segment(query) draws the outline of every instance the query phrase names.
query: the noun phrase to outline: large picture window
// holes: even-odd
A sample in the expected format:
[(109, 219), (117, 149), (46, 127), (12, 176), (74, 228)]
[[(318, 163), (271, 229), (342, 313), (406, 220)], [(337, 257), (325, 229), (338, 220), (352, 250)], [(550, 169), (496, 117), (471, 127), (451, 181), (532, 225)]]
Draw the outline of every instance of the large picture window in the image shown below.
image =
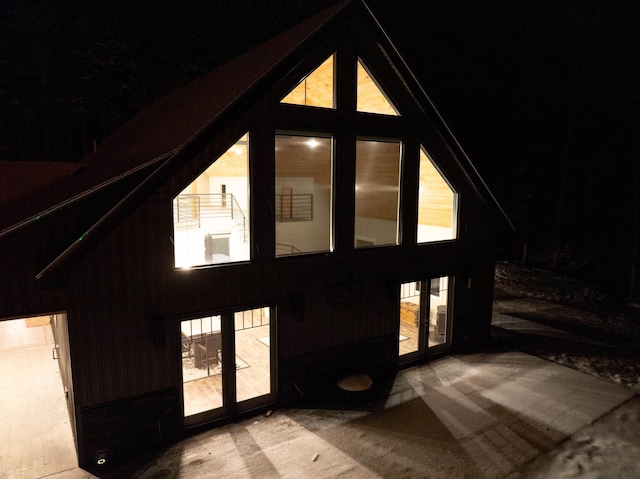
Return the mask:
[(276, 135), (276, 193), (275, 197), (276, 245), (276, 256), (283, 256), (307, 253), (332, 251), (332, 139), (327, 137), (294, 135)]
[(250, 260), (249, 241), (249, 205), (248, 134), (241, 138), (221, 156), (215, 159), (207, 169), (178, 195), (173, 200), (175, 266), (181, 268)]
[(358, 140), (356, 147), (355, 221), (355, 240), (354, 244), (356, 248), (372, 246), (393, 245), (398, 244), (400, 163), (401, 143), (394, 141), (384, 141)]
[[(283, 256), (316, 252), (332, 251), (334, 237), (332, 219), (332, 197), (335, 193), (332, 189), (332, 141), (327, 137), (312, 137), (306, 134), (276, 136), (276, 190), (275, 194), (276, 256)], [(402, 141), (385, 139), (384, 134), (359, 138), (356, 142), (355, 212), (353, 245), (355, 249), (400, 244), (400, 186), (402, 151)], [(422, 144), (420, 148), (418, 210), (416, 241), (422, 243), (456, 240), (458, 227), (458, 194)], [(376, 129), (383, 132), (386, 122), (396, 130), (400, 114), (374, 73), (361, 57), (355, 62), (356, 78), (356, 115), (351, 118), (355, 123), (373, 119), (360, 114), (376, 114)], [(335, 92), (340, 90), (340, 77), (336, 62), (337, 54), (333, 54), (307, 75), (280, 102), (314, 107), (337, 108)], [(333, 125), (322, 124), (322, 119), (318, 125), (319, 131), (332, 131)]]

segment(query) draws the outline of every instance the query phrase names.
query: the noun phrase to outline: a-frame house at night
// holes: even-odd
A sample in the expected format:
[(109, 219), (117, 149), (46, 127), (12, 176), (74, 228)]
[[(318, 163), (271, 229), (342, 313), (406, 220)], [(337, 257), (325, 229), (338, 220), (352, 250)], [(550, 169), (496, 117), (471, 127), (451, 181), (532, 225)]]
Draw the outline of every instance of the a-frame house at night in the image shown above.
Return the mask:
[[(4, 192), (0, 213), (0, 319), (51, 314), (81, 467), (89, 469), (116, 464), (129, 453), (175, 440), (188, 433), (262, 410), (334, 393), (337, 379), (352, 373), (366, 373), (377, 385), (407, 364), (482, 343), (490, 336), (494, 269), (500, 228), (508, 221), (445, 124), (367, 7), (359, 1), (339, 3), (166, 97), (139, 113), (78, 165), (37, 165), (40, 173)], [(18, 165), (5, 163), (6, 175)]]

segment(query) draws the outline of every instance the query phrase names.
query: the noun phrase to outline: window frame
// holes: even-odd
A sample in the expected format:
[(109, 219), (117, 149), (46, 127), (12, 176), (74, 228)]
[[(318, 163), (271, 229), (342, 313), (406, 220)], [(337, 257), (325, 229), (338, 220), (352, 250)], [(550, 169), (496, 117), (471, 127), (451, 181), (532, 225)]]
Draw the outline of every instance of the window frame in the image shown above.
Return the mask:
[(335, 136), (326, 132), (321, 132), (296, 129), (297, 130), (276, 130), (274, 133), (274, 145), (277, 145), (277, 136), (286, 136), (304, 138), (321, 138), (329, 140), (329, 152), (330, 156), (329, 163), (329, 201), (328, 210), (329, 224), (328, 228), (329, 240), (329, 248), (325, 250), (320, 250), (293, 252), (290, 254), (278, 254), (278, 225), (276, 208), (277, 204), (276, 198), (278, 194), (277, 187), (278, 183), (277, 164), (277, 149), (274, 153), (274, 189), (273, 193), (274, 205), (273, 211), (274, 229), (275, 236), (274, 241), (275, 250), (274, 255), (276, 259), (291, 257), (313, 255), (323, 255), (333, 253), (335, 248), (335, 206), (336, 202), (335, 183)]

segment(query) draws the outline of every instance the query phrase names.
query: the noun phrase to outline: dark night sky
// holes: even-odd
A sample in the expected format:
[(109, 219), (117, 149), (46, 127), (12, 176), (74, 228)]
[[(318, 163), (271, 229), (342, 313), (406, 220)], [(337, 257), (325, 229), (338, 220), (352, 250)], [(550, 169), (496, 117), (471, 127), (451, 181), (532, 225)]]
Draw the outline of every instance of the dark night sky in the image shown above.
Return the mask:
[[(634, 245), (633, 222), (640, 150), (640, 2), (593, 0), (368, 0), (368, 3), (519, 230), (520, 239), (537, 247), (553, 265), (588, 264), (591, 275), (628, 268)], [(0, 159), (48, 159), (69, 160), (81, 158), (94, 139), (101, 140), (144, 105), (330, 4), (334, 1), (275, 0), (271, 1), (215, 0), (132, 2), (125, 0), (93, 0), (82, 2), (30, 0), (0, 0)]]
[(386, 14), (379, 16), (397, 45), (519, 230), (521, 240), (541, 248), (545, 263), (570, 269), (575, 268), (605, 281), (627, 279), (635, 245), (640, 241), (633, 228), (638, 206), (638, 182), (640, 153), (640, 3), (636, 2), (583, 1), (466, 1), (398, 2), (399, 9), (385, 9), (386, 1), (371, 3)]

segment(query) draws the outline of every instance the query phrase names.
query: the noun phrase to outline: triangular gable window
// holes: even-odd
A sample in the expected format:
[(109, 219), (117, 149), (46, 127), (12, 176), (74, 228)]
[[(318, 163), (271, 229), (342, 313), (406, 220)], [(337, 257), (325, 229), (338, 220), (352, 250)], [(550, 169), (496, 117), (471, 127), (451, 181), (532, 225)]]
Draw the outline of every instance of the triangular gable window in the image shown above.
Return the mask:
[(334, 108), (334, 55), (332, 55), (306, 77), (291, 91), (280, 101), (283, 103), (307, 106), (330, 108)]
[(458, 213), (457, 202), (457, 194), (443, 176), (427, 153), (421, 147), (420, 154), (420, 166), (419, 203), (417, 237), (417, 242), (421, 243), (456, 239), (457, 233), (457, 217)]
[(358, 61), (357, 68), (357, 111), (362, 112), (398, 116), (399, 114), (395, 107), (394, 107), (370, 74), (360, 61)]
[[(174, 230), (173, 237), (175, 267), (179, 268), (230, 263), (250, 260), (250, 223), (248, 134), (245, 134), (223, 154), (215, 158), (209, 158), (210, 166), (173, 199)], [(205, 148), (201, 154), (206, 156), (209, 149)]]

